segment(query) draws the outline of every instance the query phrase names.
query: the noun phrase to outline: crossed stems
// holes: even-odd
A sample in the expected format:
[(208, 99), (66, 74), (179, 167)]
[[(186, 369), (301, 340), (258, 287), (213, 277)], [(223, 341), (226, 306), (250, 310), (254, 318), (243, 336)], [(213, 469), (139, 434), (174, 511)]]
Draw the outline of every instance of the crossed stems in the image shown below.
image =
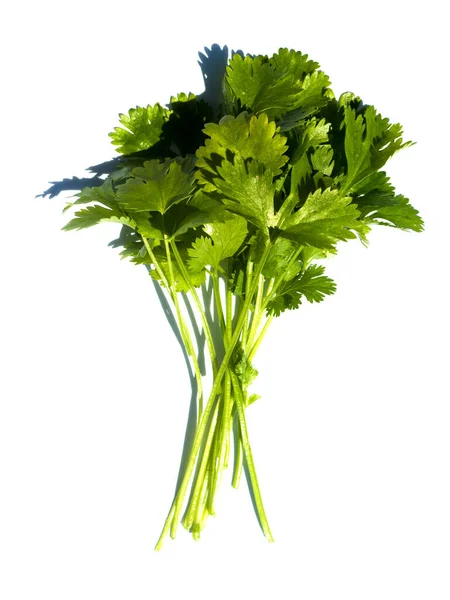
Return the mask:
[[(154, 254), (149, 241), (143, 237), (143, 242), (161, 281), (173, 302), (181, 336), (192, 362), (197, 384), (198, 423), (191, 451), (181, 483), (176, 493), (155, 550), (160, 550), (169, 531), (171, 538), (175, 538), (181, 513), (191, 478), (192, 482), (189, 500), (182, 521), (183, 526), (193, 534), (194, 539), (198, 539), (208, 516), (215, 514), (214, 505), (215, 494), (224, 469), (228, 467), (231, 434), (236, 415), (237, 419), (234, 467), (232, 482), (233, 487), (238, 487), (245, 458), (256, 511), (263, 532), (269, 541), (273, 540), (263, 505), (250, 445), (245, 416), (245, 409), (251, 401), (248, 397), (245, 381), (239, 377), (235, 368), (235, 351), (239, 343), (242, 354), (250, 365), (273, 317), (266, 317), (266, 308), (283, 280), (283, 275), (266, 281), (262, 274), (271, 246), (269, 239), (258, 262), (248, 261), (246, 275), (245, 300), (239, 309), (237, 301), (233, 315), (233, 295), (226, 278), (225, 301), (225, 313), (222, 304), (218, 271), (214, 269), (211, 273), (216, 311), (221, 329), (225, 354), (219, 366), (210, 326), (204, 309), (174, 241), (168, 238), (164, 240), (169, 277), (167, 278)], [(186, 282), (201, 319), (211, 361), (213, 374), (213, 384), (207, 403), (203, 407), (203, 389), (200, 368), (191, 335), (181, 310), (176, 289), (173, 267), (174, 259)], [(302, 249), (298, 249), (292, 255), (291, 262), (297, 258)]]

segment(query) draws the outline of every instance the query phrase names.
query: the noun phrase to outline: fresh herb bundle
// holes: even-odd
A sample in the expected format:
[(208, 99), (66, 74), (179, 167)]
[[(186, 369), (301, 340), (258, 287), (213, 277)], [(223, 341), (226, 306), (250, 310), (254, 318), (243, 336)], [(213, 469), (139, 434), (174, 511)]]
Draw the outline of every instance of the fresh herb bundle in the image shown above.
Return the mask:
[[(198, 422), (187, 465), (156, 548), (160, 548), (168, 532), (174, 538), (188, 492), (189, 498), (181, 523), (198, 539), (209, 515), (213, 515), (217, 487), (229, 462), (232, 431), (236, 437), (232, 485), (237, 488), (245, 459), (259, 521), (266, 538), (272, 539), (261, 497), (247, 431), (245, 409), (259, 397), (247, 391), (257, 373), (252, 361), (272, 319), (286, 310), (298, 308), (303, 301), (318, 302), (335, 291), (335, 285), (317, 262), (335, 253), (338, 242), (358, 238), (365, 244), (371, 226), (377, 224), (421, 232), (424, 223), (405, 197), (396, 193), (386, 173), (380, 170), (396, 151), (411, 144), (403, 141), (401, 125), (392, 124), (350, 92), (336, 99), (327, 76), (306, 54), (283, 48), (271, 57), (234, 52), (228, 61), (228, 50), (215, 45), (200, 56), (206, 89), (200, 96), (180, 94), (168, 104), (131, 108), (110, 136), (121, 156), (89, 169), (93, 176), (85, 179), (74, 178), (57, 183), (44, 193), (51, 197), (66, 189), (79, 190), (74, 201), (65, 207), (78, 209), (65, 230), (81, 229), (106, 221), (122, 224), (120, 236), (110, 244), (136, 264), (145, 266), (173, 304), (180, 334), (196, 377)], [(210, 356), (213, 381), (205, 400), (198, 356), (200, 337), (193, 334), (201, 328)], [(209, 292), (213, 299), (213, 310), (205, 304)], [(196, 309), (185, 312), (186, 303)], [(218, 326), (221, 335), (212, 335)]]

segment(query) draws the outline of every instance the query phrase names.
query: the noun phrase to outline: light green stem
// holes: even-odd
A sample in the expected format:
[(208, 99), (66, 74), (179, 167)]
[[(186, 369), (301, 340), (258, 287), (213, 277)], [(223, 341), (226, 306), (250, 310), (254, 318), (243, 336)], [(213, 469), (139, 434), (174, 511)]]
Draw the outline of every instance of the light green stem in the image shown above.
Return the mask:
[(202, 304), (195, 288), (192, 282), (190, 275), (185, 266), (177, 248), (175, 241), (172, 240), (171, 245), (177, 264), (187, 284), (199, 312), (205, 334), (213, 369), (213, 375), (215, 375), (217, 371), (217, 364), (216, 351), (210, 327)]
[(267, 332), (267, 330), (271, 323), (273, 319), (273, 314), (271, 314), (267, 319), (258, 337), (251, 347), (251, 350), (248, 356), (248, 360), (251, 364), (257, 351), (264, 337)]
[(256, 508), (263, 532), (269, 541), (273, 542), (273, 538), (270, 529), (265, 512), (262, 500), (251, 450), (248, 434), (245, 416), (245, 409), (241, 392), (239, 381), (234, 372), (231, 372), (232, 381), (237, 409), (241, 433), (243, 450), (246, 460), (252, 488)]
[(234, 467), (233, 472), (232, 483), (232, 487), (236, 489), (239, 487), (241, 476), (243, 464), (243, 457), (241, 436), (240, 427), (239, 423), (237, 423), (237, 428), (235, 446)]
[(193, 523), (202, 492), (207, 466), (210, 459), (210, 453), (216, 427), (218, 415), (219, 402), (216, 403), (212, 417), (210, 428), (208, 433), (202, 458), (196, 480), (188, 510), (182, 522), (184, 527), (189, 530)]
[[(256, 285), (253, 285), (250, 293), (246, 295), (245, 301), (240, 314), (231, 340), (219, 369), (215, 377), (212, 389), (201, 420), (196, 431), (191, 452), (181, 484), (172, 505), (159, 539), (154, 549), (159, 550), (162, 546), (165, 537), (170, 529), (172, 538), (175, 537), (179, 518), (189, 482), (196, 462), (198, 453), (205, 433), (210, 414), (213, 408), (214, 402), (219, 392), (223, 377), (229, 366), (229, 363), (242, 331), (245, 321), (248, 321), (248, 312), (251, 302), (252, 297), (256, 290)], [(266, 242), (266, 246), (256, 269), (257, 276), (261, 273), (270, 250), (270, 242)]]
[(246, 274), (245, 297), (245, 303), (250, 295), (250, 301), (247, 308), (242, 334), (242, 343), (244, 344), (248, 334), (249, 322), (249, 317), (248, 312), (250, 308), (251, 301), (250, 290), (252, 286), (253, 262), (249, 260), (247, 264)]
[(230, 431), (230, 416), (229, 418), (231, 399), (231, 381), (229, 369), (225, 372), (225, 378), (223, 398), (222, 416), (219, 425), (220, 425), (218, 434), (216, 433), (217, 448), (216, 452), (217, 460), (213, 465), (213, 473), (211, 479), (207, 508), (210, 514), (214, 514), (214, 501), (216, 490), (221, 478), (225, 463), (225, 459)]
[(258, 282), (258, 288), (257, 295), (253, 317), (251, 327), (247, 339), (243, 341), (243, 349), (246, 354), (249, 345), (251, 347), (255, 336), (258, 330), (263, 312), (261, 310), (261, 306), (263, 297), (264, 285), (264, 277), (261, 275), (259, 275)]
[(168, 260), (169, 268), (170, 284), (167, 279), (146, 238), (142, 237), (143, 242), (154, 266), (169, 294), (174, 304), (179, 326), (180, 333), (188, 354), (192, 359), (197, 388), (197, 395), (198, 411), (200, 415), (203, 408), (203, 385), (202, 378), (197, 356), (191, 336), (185, 320), (180, 309), (177, 293), (175, 287), (173, 276), (173, 272), (170, 260), (170, 254)]
[(217, 270), (214, 270), (212, 274), (213, 287), (215, 303), (216, 309), (223, 338), (225, 343), (225, 337), (226, 327), (223, 310), (221, 298), (220, 293), (220, 289), (219, 276)]

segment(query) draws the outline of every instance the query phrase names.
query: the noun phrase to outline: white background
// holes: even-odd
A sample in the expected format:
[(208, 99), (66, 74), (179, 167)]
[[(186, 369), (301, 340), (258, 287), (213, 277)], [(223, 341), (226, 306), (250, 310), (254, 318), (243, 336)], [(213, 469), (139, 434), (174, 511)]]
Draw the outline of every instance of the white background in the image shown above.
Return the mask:
[[(0, 530), (0, 596), (5, 600), (196, 598), (301, 598), (307, 600), (450, 599), (450, 463), (448, 233), (450, 219), (448, 185), (448, 48), (442, 2), (226, 2), (94, 2), (52, 3), (43, 1), (9, 3), (1, 18), (1, 279)], [(172, 497), (184, 435), (190, 392), (184, 361), (145, 270), (120, 259), (107, 245), (119, 228), (108, 224), (81, 232), (63, 233), (62, 199), (33, 198), (53, 181), (83, 173), (83, 169), (115, 155), (107, 135), (117, 123), (117, 115), (136, 105), (168, 101), (172, 93), (203, 90), (196, 53), (214, 42), (247, 52), (269, 54), (283, 46), (307, 52), (330, 75), (335, 92), (354, 91), (392, 121), (403, 123), (406, 138), (418, 143), (393, 159), (387, 168), (398, 190), (410, 198), (427, 223), (422, 235), (381, 228), (372, 234), (369, 250), (354, 242), (343, 246), (327, 268), (339, 291), (320, 305), (306, 305), (274, 322), (256, 362), (261, 374), (255, 388), (264, 397), (247, 412), (257, 471), (276, 544), (269, 545), (258, 528), (245, 483), (237, 493), (226, 479), (221, 486), (217, 519), (211, 519), (199, 544), (180, 527), (176, 542), (168, 541), (160, 554), (153, 550)]]

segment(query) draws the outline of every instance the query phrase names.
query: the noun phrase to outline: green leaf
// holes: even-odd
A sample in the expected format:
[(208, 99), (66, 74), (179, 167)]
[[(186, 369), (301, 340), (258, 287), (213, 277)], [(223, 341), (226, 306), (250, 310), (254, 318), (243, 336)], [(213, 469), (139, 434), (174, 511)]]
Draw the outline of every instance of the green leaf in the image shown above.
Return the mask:
[(264, 56), (241, 56), (236, 53), (227, 68), (227, 81), (236, 98), (248, 109), (257, 114), (264, 111), (272, 118), (277, 118), (287, 113), (300, 109), (306, 114), (310, 114), (321, 106), (327, 103), (329, 95), (327, 91), (330, 82), (327, 76), (321, 71), (317, 70), (318, 64), (308, 59), (307, 55), (283, 48), (270, 59)]
[(284, 278), (288, 280), (295, 276), (300, 268), (300, 264), (298, 260), (293, 262), (291, 266), (289, 264), (294, 251), (298, 246), (286, 238), (278, 237), (272, 245), (263, 269), (262, 274), (268, 278), (275, 278), (279, 277), (280, 273), (284, 273)]
[(257, 369), (252, 365), (243, 351), (242, 347), (238, 347), (235, 351), (236, 358), (235, 361), (234, 369), (241, 383), (244, 393), (258, 375)]
[(69, 208), (80, 204), (84, 205), (92, 203), (91, 205), (76, 212), (74, 218), (63, 227), (64, 230), (70, 230), (87, 228), (102, 222), (116, 222), (128, 225), (130, 227), (136, 228), (136, 224), (132, 218), (127, 214), (119, 204), (116, 197), (111, 180), (107, 179), (101, 186), (91, 188), (87, 187), (83, 189), (80, 193), (76, 194), (77, 200), (65, 207), (64, 212)]
[(332, 147), (328, 144), (319, 146), (312, 154), (311, 157), (311, 163), (314, 170), (319, 172), (322, 175), (330, 176), (333, 170), (334, 163), (333, 158), (333, 152)]
[(267, 234), (267, 229), (275, 224), (273, 200), (276, 188), (273, 177), (281, 172), (282, 167), (289, 159), (284, 154), (286, 150), (286, 138), (277, 134), (275, 124), (269, 121), (266, 114), (251, 117), (246, 113), (242, 113), (237, 117), (227, 116), (218, 124), (208, 124), (204, 131), (212, 138), (206, 141), (205, 145), (197, 151), (197, 171), (196, 176), (199, 182), (204, 184), (204, 193), (215, 193), (214, 197), (224, 203), (231, 212), (243, 216)]
[(212, 183), (213, 177), (218, 173), (217, 169), (224, 159), (230, 161), (235, 156), (239, 156), (243, 159), (249, 159), (256, 160), (260, 163), (275, 176), (281, 173), (281, 169), (289, 159), (285, 154), (287, 149), (286, 138), (278, 133), (274, 122), (269, 122), (267, 115), (262, 114), (258, 117), (249, 115), (245, 112), (239, 114), (236, 118), (230, 115), (223, 117), (218, 124), (212, 123), (207, 124), (204, 131), (210, 138), (205, 141), (205, 145), (199, 148), (196, 154), (198, 159), (196, 164), (197, 170), (196, 176), (200, 183), (206, 184), (205, 191), (212, 191), (216, 188)]
[(364, 239), (369, 227), (359, 220), (360, 214), (356, 205), (351, 203), (353, 198), (346, 196), (342, 196), (339, 190), (333, 190), (327, 187), (324, 191), (318, 190), (308, 196), (303, 206), (296, 212), (286, 219), (285, 225), (280, 235), (301, 244), (306, 244), (319, 248), (333, 250), (338, 240), (344, 241), (356, 237), (355, 231)]
[(331, 279), (324, 275), (324, 266), (312, 265), (303, 271), (295, 278), (282, 284), (278, 290), (276, 297), (268, 303), (267, 312), (278, 316), (284, 311), (288, 309), (295, 309), (300, 306), (303, 297), (308, 301), (312, 303), (322, 301), (326, 295), (332, 295), (336, 290), (336, 285)]
[(113, 145), (118, 146), (117, 151), (123, 154), (128, 154), (149, 148), (158, 142), (161, 136), (163, 124), (169, 119), (170, 112), (158, 103), (153, 106), (149, 105), (146, 107), (137, 107), (129, 110), (128, 115), (122, 114), (119, 115), (120, 122), (125, 127), (116, 127), (113, 132), (109, 134), (112, 140)]
[(385, 172), (375, 172), (367, 177), (359, 184), (353, 188), (353, 202), (358, 208), (361, 214), (361, 218), (368, 222), (383, 225), (387, 225), (401, 229), (407, 230), (411, 230), (419, 232), (423, 230), (423, 222), (417, 210), (411, 206), (408, 199), (401, 195), (396, 195), (395, 190)]
[[(402, 127), (398, 124), (390, 124), (389, 120), (376, 113), (374, 106), (361, 106), (360, 99), (349, 93), (341, 96), (339, 102), (344, 112), (344, 120), (341, 125), (345, 128), (345, 152), (347, 160), (347, 176), (343, 190), (349, 191), (358, 183), (371, 174), (379, 170), (394, 153), (401, 149), (411, 145), (411, 142), (402, 143)], [(358, 108), (353, 107), (359, 102)]]
[(189, 203), (185, 203), (172, 206), (163, 216), (157, 213), (153, 213), (153, 218), (159, 222), (161, 229), (169, 238), (178, 239), (191, 229), (195, 229), (212, 221), (215, 217), (209, 212), (200, 210), (195, 206)]
[(118, 206), (116, 196), (110, 179), (108, 179), (100, 186), (83, 188), (80, 192), (74, 195), (78, 200), (69, 203), (64, 207), (63, 212), (64, 212), (76, 205), (94, 203), (99, 203), (107, 207), (116, 209)]
[(255, 393), (253, 394), (251, 394), (247, 399), (246, 403), (246, 407), (250, 406), (252, 404), (262, 397), (261, 396)]
[(135, 224), (131, 218), (118, 211), (99, 205), (93, 205), (75, 212), (75, 217), (64, 226), (62, 230), (77, 230), (87, 228), (102, 222), (112, 222), (124, 224), (134, 228)]
[(196, 240), (188, 252), (190, 258), (189, 263), (189, 267), (193, 272), (203, 270), (206, 266), (211, 266), (215, 269), (219, 269), (220, 263), (225, 259), (234, 256), (242, 245), (247, 235), (247, 225), (244, 219), (240, 217), (234, 217), (222, 223), (218, 222), (212, 223), (204, 227), (205, 232), (210, 237), (201, 237)]
[(164, 228), (161, 222), (161, 216), (159, 213), (143, 212), (133, 212), (133, 220), (136, 224), (135, 229), (139, 234), (148, 239), (163, 240), (164, 238)]
[(118, 201), (129, 211), (157, 211), (163, 214), (173, 205), (187, 199), (192, 195), (194, 188), (194, 178), (192, 172), (186, 171), (183, 160), (165, 159), (163, 163), (156, 159), (144, 163), (144, 166), (133, 169), (133, 177), (118, 187)]
[(240, 156), (236, 156), (233, 164), (225, 160), (220, 168), (218, 166), (218, 172), (221, 177), (213, 180), (222, 200), (229, 210), (246, 218), (262, 231), (267, 231), (268, 227), (275, 225), (274, 204), (275, 185), (273, 181), (272, 172), (264, 170), (264, 166), (255, 160), (246, 164)]
[(325, 119), (318, 120), (315, 116), (312, 118), (307, 120), (297, 133), (298, 139), (295, 144), (289, 144), (295, 147), (292, 156), (291, 163), (295, 164), (310, 148), (315, 149), (321, 145), (329, 142), (330, 123), (327, 123)]

